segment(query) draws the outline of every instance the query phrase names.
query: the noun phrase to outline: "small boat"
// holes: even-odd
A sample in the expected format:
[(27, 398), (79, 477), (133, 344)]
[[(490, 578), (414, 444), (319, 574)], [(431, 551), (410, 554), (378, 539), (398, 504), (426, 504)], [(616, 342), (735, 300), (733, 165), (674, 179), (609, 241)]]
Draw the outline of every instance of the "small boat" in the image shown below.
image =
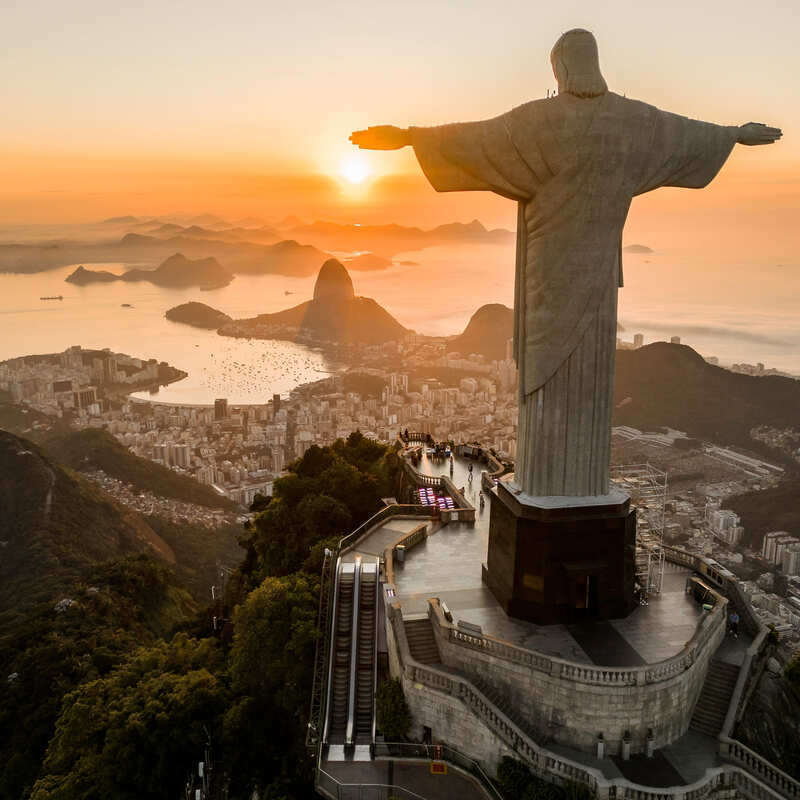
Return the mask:
[(123, 303), (122, 302), (121, 307), (128, 308), (133, 308), (133, 306), (131, 304), (127, 303)]
[(40, 300), (59, 300), (59, 301), (63, 300), (63, 296), (61, 295), (57, 295), (59, 296), (42, 296), (41, 295)]

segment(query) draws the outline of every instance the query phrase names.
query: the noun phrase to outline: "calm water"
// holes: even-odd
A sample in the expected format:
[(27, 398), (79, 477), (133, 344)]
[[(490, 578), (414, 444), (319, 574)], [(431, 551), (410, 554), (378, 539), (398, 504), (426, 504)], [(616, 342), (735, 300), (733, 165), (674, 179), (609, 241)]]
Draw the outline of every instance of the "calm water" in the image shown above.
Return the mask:
[[(166, 309), (189, 300), (202, 301), (237, 318), (281, 310), (311, 297), (315, 277), (239, 276), (227, 287), (203, 293), (196, 289), (164, 289), (145, 283), (111, 283), (79, 287), (63, 282), (74, 266), (34, 275), (0, 275), (0, 360), (25, 354), (61, 351), (72, 344), (116, 350), (143, 358), (156, 357), (188, 372), (189, 377), (150, 396), (164, 402), (211, 403), (217, 397), (228, 397), (232, 403), (258, 403), (337, 368), (321, 352), (291, 343), (233, 339), (164, 319)], [(625, 328), (623, 339), (641, 331), (647, 342), (677, 336), (703, 354), (718, 356), (722, 363), (745, 361), (800, 374), (800, 288), (795, 269), (771, 276), (763, 272), (755, 281), (752, 264), (692, 264), (691, 257), (672, 252), (625, 257), (625, 287), (620, 294), (620, 319)], [(476, 308), (487, 302), (513, 303), (513, 248), (493, 246), (438, 247), (396, 256), (396, 260), (412, 260), (419, 263), (380, 271), (352, 273), (356, 293), (374, 298), (403, 324), (424, 334), (441, 335), (461, 332)], [(63, 301), (40, 301), (39, 296), (62, 294)], [(94, 266), (122, 272), (124, 265), (105, 264)], [(675, 279), (677, 274), (692, 274), (691, 281)]]

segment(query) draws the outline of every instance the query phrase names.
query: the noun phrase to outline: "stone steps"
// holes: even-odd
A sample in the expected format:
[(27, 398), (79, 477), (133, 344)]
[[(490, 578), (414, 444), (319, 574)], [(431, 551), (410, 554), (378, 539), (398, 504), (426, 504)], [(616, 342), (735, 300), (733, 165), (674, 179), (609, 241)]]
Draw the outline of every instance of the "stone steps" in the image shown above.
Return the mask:
[(536, 742), (539, 738), (532, 729), (506, 697), (495, 687), (472, 675), (467, 678), (487, 699), (494, 706), (499, 710), (531, 739)]
[(708, 672), (689, 727), (698, 732), (714, 737), (719, 734), (723, 726), (733, 691), (738, 677), (739, 667), (716, 660), (712, 660), (709, 665)]
[(441, 661), (430, 620), (422, 619), (404, 621), (405, 632), (412, 658), (420, 663), (427, 664), (440, 664)]

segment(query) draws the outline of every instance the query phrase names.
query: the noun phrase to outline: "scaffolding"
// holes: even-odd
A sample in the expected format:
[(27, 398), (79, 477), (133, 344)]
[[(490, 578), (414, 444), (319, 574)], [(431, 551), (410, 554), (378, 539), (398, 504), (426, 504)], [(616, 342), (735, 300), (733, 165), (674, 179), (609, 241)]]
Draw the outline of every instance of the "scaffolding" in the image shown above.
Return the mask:
[(637, 511), (635, 562), (635, 575), (642, 604), (647, 604), (651, 592), (660, 593), (662, 589), (665, 559), (663, 542), (666, 495), (667, 491), (667, 473), (649, 464), (649, 463), (611, 467), (611, 481), (627, 493)]

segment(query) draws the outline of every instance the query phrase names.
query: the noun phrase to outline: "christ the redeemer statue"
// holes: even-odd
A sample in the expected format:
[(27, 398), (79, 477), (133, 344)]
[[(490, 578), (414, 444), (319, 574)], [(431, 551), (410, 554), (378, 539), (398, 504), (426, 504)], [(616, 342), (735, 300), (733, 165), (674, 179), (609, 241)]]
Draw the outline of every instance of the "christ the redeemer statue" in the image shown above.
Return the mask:
[(411, 144), (425, 174), (436, 191), (488, 190), (518, 202), (514, 351), (520, 375), (518, 443), (514, 483), (528, 496), (601, 496), (609, 493), (609, 468), (618, 286), (622, 286), (620, 237), (633, 196), (664, 186), (703, 188), (716, 176), (735, 144), (758, 145), (776, 142), (782, 131), (760, 124), (723, 126), (686, 118), (610, 92), (600, 71), (596, 41), (590, 32), (578, 29), (563, 34), (550, 53), (559, 90), (556, 96), (529, 102), (493, 119), (423, 128), (372, 127), (351, 134), (352, 143), (366, 149), (397, 149)]

